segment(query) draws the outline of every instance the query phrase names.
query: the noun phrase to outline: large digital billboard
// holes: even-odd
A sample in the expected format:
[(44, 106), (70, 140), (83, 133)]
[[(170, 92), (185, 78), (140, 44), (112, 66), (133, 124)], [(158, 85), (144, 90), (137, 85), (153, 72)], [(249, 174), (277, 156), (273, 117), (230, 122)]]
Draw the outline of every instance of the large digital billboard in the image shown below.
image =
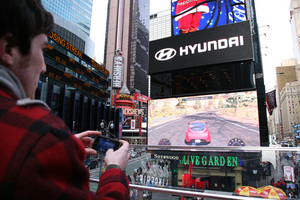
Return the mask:
[(149, 45), (149, 74), (152, 74), (187, 68), (212, 65), (217, 64), (233, 62), (239, 62), (253, 60), (254, 56), (253, 51), (253, 44), (251, 30), (252, 29), (250, 20), (247, 17), (245, 0), (180, 0), (176, 1), (172, 0), (172, 9), (170, 13), (172, 20), (172, 37), (151, 41)]
[(245, 92), (238, 92), (219, 94), (191, 96), (172, 98), (149, 100), (148, 105), (148, 145), (171, 145), (180, 146), (191, 145), (207, 147), (245, 146), (260, 146), (260, 139), (258, 113), (257, 96), (256, 91), (249, 91)]
[(172, 15), (173, 35), (185, 34), (209, 28), (220, 26), (237, 22), (246, 21), (246, 9), (245, 0), (172, 0)]

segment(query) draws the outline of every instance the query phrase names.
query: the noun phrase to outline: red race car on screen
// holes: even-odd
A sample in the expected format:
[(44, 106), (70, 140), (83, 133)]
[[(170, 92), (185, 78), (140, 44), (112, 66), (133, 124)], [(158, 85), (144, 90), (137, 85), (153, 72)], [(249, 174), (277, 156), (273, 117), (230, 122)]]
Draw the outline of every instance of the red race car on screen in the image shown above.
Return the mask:
[(195, 144), (202, 143), (204, 140), (206, 143), (210, 143), (211, 141), (211, 135), (206, 123), (203, 121), (193, 121), (189, 123), (188, 130), (186, 131), (186, 135), (185, 139), (186, 143), (188, 143), (192, 142), (197, 143)]

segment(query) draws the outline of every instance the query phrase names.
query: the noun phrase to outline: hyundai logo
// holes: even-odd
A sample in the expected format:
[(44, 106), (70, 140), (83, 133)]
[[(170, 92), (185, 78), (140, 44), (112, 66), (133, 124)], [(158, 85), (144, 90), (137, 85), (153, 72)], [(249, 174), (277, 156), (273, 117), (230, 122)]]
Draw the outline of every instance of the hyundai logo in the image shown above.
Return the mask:
[(172, 48), (164, 48), (166, 49), (162, 49), (158, 51), (155, 55), (155, 58), (160, 61), (164, 61), (172, 59), (176, 54), (176, 50)]

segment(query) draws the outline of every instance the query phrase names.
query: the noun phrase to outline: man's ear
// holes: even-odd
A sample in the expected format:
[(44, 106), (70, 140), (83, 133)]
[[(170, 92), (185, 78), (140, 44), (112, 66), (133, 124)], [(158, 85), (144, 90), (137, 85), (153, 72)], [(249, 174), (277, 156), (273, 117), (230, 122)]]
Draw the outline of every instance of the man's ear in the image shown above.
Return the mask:
[(0, 38), (0, 62), (5, 65), (7, 66), (7, 65), (9, 66), (13, 64), (13, 59), (14, 51), (13, 49), (17, 48), (10, 45), (12, 44), (13, 36), (11, 34), (7, 34)]

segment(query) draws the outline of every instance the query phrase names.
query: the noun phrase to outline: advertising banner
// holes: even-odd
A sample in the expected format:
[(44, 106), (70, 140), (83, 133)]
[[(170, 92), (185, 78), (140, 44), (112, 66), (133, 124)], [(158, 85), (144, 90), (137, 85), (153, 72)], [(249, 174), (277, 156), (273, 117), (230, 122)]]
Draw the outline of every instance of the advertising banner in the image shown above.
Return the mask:
[(149, 74), (194, 67), (231, 62), (250, 60), (253, 60), (253, 52), (250, 22), (248, 21), (240, 22), (194, 32), (187, 34), (180, 35), (150, 42), (149, 69)]
[(284, 166), (284, 175), (285, 181), (290, 181), (294, 182), (294, 176), (293, 167), (289, 166)]
[(256, 91), (249, 91), (247, 92), (242, 92), (222, 94), (203, 95), (161, 99), (156, 99), (148, 101), (148, 145), (163, 145), (212, 147), (241, 146), (260, 146), (260, 141), (258, 115), (257, 96)]
[(173, 35), (185, 34), (205, 29), (213, 28), (219, 26), (244, 21), (247, 19), (246, 12), (246, 5), (245, 0), (183, 0), (172, 0), (172, 15)]
[(277, 106), (276, 99), (276, 90), (272, 90), (274, 91), (271, 91), (267, 93), (266, 94), (266, 98), (267, 108), (270, 115), (272, 115), (273, 111)]
[(114, 68), (113, 75), (113, 88), (120, 88), (122, 87), (123, 75), (123, 57), (121, 56), (115, 56), (114, 59), (114, 65), (113, 70)]

